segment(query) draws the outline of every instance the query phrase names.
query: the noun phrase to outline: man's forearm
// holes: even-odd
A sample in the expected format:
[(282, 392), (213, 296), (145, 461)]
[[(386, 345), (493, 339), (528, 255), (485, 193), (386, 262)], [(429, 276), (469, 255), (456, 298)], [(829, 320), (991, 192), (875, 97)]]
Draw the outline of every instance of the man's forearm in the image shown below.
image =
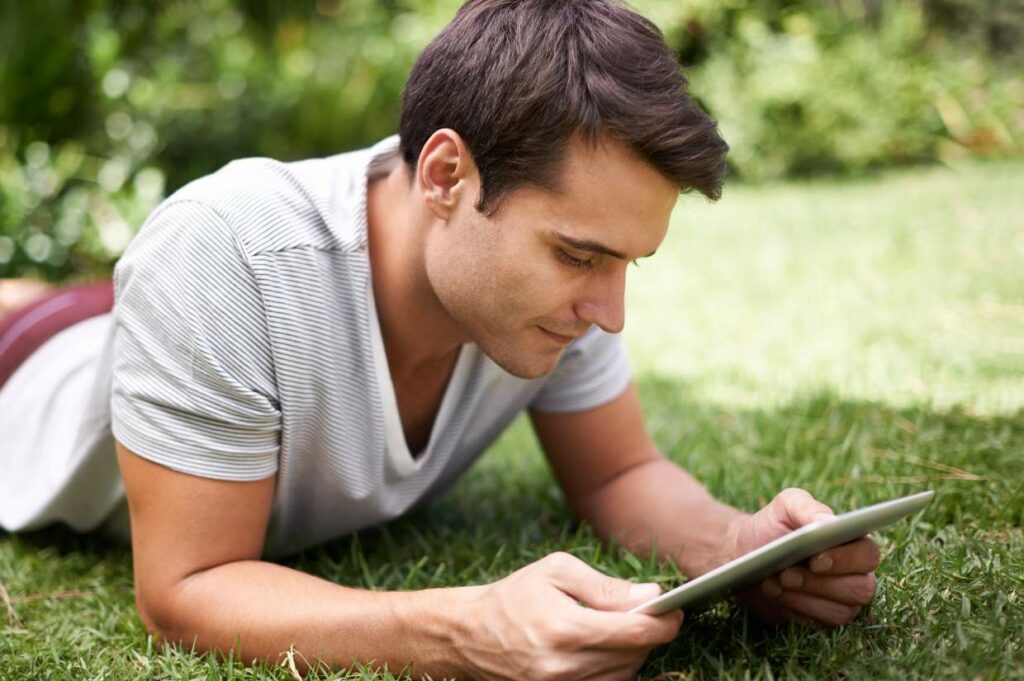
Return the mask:
[(224, 654), (240, 645), (242, 662), (248, 664), (255, 658), (273, 663), (293, 645), (296, 652), (295, 660), (301, 669), (303, 656), (312, 665), (317, 659), (347, 667), (357, 662), (372, 662), (398, 672), (414, 661), (414, 675), (429, 674), (437, 679), (456, 675), (455, 644), (463, 627), (459, 617), (460, 604), (474, 597), (474, 587), (404, 592), (374, 592), (344, 587), (286, 567), (262, 561), (240, 561), (219, 566), (196, 574), (179, 584), (160, 617), (146, 624), (159, 630), (162, 637), (202, 652), (217, 648)]
[(715, 500), (699, 482), (679, 466), (660, 456), (656, 459), (630, 469), (604, 485), (579, 504), (576, 510), (591, 524), (602, 538), (615, 540), (619, 545), (643, 556), (656, 544), (659, 556), (673, 558), (684, 573), (692, 579), (731, 559), (730, 522), (748, 514)]

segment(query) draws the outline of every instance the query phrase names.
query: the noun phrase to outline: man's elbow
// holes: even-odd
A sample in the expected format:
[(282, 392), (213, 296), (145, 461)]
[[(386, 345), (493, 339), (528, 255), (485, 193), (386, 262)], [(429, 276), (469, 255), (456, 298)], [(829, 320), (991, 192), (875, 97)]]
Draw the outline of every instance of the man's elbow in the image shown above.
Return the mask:
[(135, 609), (146, 631), (161, 645), (169, 639), (174, 640), (172, 633), (175, 628), (173, 616), (169, 614), (167, 606), (157, 603), (151, 598), (147, 598), (142, 592), (136, 589)]
[(192, 627), (182, 615), (181, 609), (175, 606), (173, 596), (178, 590), (172, 586), (165, 588), (153, 588), (143, 589), (136, 585), (135, 607), (140, 620), (147, 631), (161, 647), (167, 644), (180, 643), (190, 648), (196, 641), (197, 632), (191, 631)]

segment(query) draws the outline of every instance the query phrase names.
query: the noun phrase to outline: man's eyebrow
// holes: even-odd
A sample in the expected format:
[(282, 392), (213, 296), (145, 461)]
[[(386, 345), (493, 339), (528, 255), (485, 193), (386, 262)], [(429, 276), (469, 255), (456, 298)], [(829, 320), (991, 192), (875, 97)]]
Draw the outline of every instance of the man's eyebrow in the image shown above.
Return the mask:
[[(623, 253), (597, 242), (590, 240), (583, 240), (574, 238), (553, 230), (553, 234), (565, 243), (576, 249), (608, 255), (621, 260), (626, 260), (627, 256)], [(656, 249), (650, 253), (645, 257), (650, 257), (656, 254)]]

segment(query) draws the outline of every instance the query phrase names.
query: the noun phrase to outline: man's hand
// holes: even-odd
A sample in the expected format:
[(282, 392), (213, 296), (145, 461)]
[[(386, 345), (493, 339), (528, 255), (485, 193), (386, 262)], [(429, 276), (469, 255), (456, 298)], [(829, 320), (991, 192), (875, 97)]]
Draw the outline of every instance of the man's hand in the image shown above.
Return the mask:
[(658, 617), (622, 612), (661, 594), (657, 584), (636, 584), (604, 575), (567, 553), (554, 553), (494, 583), (479, 588), (480, 596), (471, 607), (462, 639), (455, 642), (468, 676), (479, 679), (529, 679), (539, 681), (562, 679), (581, 679), (609, 681), (633, 679), (652, 648), (674, 640), (684, 617), (679, 609)]
[[(739, 601), (751, 608), (758, 617), (770, 623), (778, 623), (790, 620), (821, 627), (833, 627), (849, 623), (873, 597), (876, 589), (875, 571), (880, 561), (880, 551), (868, 536), (815, 555), (805, 564), (788, 568), (739, 593)], [(815, 500), (806, 490), (791, 488), (783, 491), (758, 513), (735, 520), (730, 529), (733, 557), (741, 556), (815, 520), (819, 515), (834, 516), (832, 509)]]

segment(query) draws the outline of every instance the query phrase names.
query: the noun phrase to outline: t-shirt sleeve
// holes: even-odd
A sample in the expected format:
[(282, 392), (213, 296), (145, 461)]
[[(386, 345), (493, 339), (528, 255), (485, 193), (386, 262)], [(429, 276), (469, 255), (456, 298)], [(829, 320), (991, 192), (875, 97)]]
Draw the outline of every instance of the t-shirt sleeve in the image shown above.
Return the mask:
[(531, 402), (530, 409), (542, 412), (570, 412), (587, 410), (610, 402), (620, 395), (629, 385), (632, 377), (630, 363), (620, 335), (610, 334), (595, 326), (567, 348), (557, 367)]
[(114, 349), (111, 403), (112, 430), (116, 440), (142, 457), (184, 473), (225, 480), (258, 480), (277, 472), (281, 418), (264, 305), (253, 273), (233, 230), (212, 208), (194, 201), (172, 199), (149, 218), (115, 268)]

